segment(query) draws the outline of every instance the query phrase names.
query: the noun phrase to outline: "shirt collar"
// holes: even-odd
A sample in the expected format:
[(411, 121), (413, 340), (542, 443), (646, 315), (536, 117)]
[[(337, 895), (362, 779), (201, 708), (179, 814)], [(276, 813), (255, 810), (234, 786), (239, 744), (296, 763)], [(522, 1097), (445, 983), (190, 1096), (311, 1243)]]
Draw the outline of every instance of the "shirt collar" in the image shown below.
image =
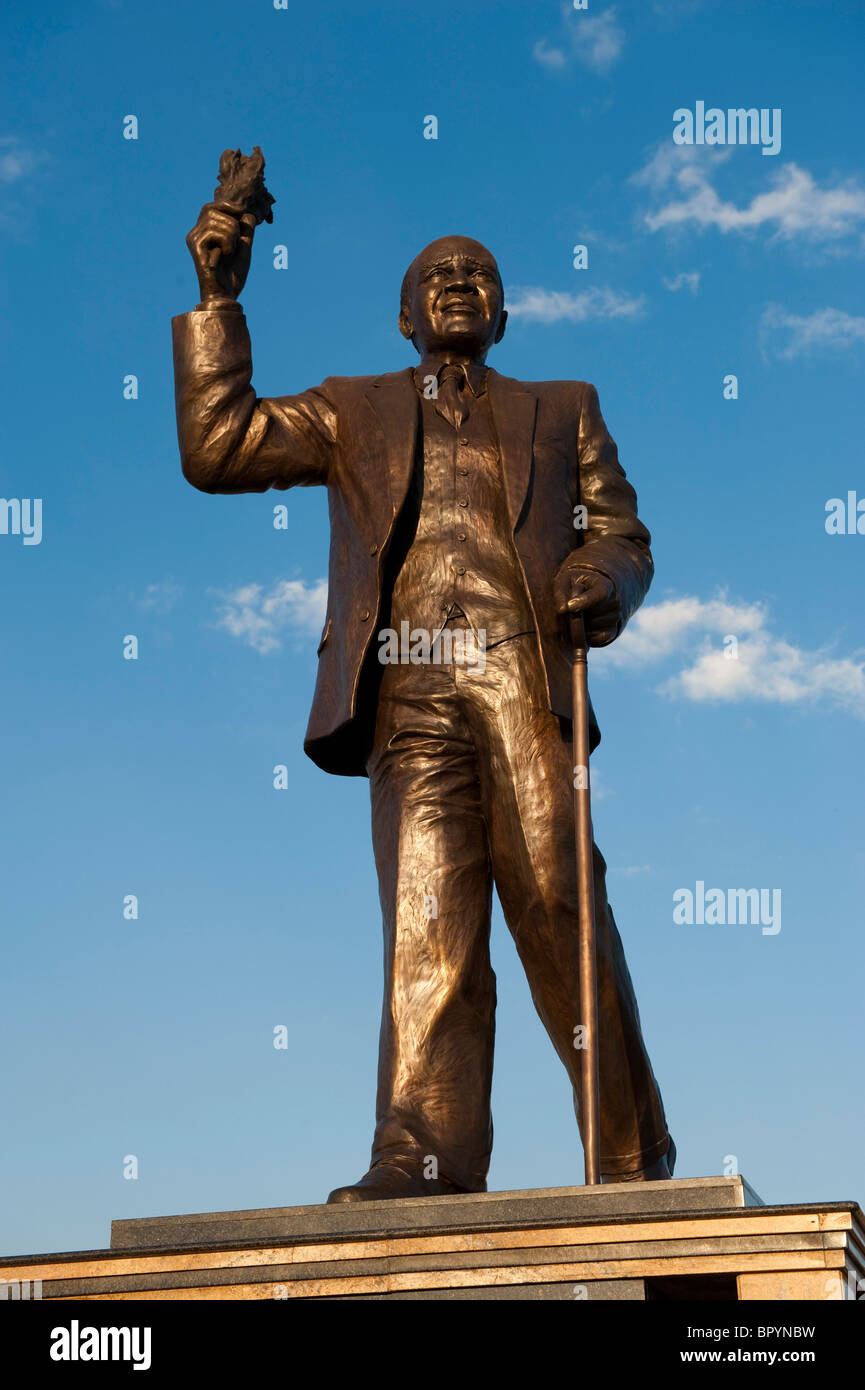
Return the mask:
[[(441, 370), (446, 364), (448, 359), (439, 354), (426, 354), (414, 371), (414, 379), (417, 389), (422, 392), (424, 388), (425, 378), (432, 376), (438, 377)], [(486, 384), (487, 368), (485, 364), (471, 363), (465, 366), (466, 376), (473, 394), (475, 398), (485, 392)]]

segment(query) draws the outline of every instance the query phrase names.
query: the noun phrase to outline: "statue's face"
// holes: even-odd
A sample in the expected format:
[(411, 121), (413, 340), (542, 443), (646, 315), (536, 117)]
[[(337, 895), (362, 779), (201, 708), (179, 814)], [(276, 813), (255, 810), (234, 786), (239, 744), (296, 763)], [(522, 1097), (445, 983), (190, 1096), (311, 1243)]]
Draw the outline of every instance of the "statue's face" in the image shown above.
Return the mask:
[(490, 346), (499, 341), (504, 332), (507, 315), (503, 308), (503, 297), (498, 269), (494, 258), (484, 246), (470, 238), (453, 236), (437, 240), (420, 253), (410, 268), (409, 302), (400, 313), (400, 330), (406, 338), (413, 338), (421, 353), (447, 351), (472, 359), (483, 358)]

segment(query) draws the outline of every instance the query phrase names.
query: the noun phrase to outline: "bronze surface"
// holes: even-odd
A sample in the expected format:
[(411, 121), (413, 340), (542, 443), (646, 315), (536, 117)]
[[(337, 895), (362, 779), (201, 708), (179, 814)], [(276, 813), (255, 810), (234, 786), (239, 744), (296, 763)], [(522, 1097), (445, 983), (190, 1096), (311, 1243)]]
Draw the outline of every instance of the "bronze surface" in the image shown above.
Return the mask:
[[(652, 582), (650, 542), (591, 384), (579, 381), (521, 382), (486, 366), (486, 354), (506, 330), (502, 282), (492, 254), (468, 237), (436, 240), (416, 257), (403, 281), (399, 328), (421, 354), (420, 366), (378, 376), (331, 379), (295, 395), (260, 400), (252, 387), (252, 349), (238, 302), (248, 268), (256, 216), (208, 203), (187, 240), (199, 275), (201, 306), (174, 320), (178, 431), (184, 476), (203, 492), (239, 492), (313, 485), (328, 487), (332, 530), (328, 602), (305, 750), (326, 771), (370, 778), (373, 836), (384, 924), (385, 977), (373, 1161), (366, 1178), (331, 1195), (334, 1201), (484, 1190), (492, 1140), (490, 1109), (495, 989), (488, 948), (492, 889), (495, 885), (539, 1012), (573, 1086), (578, 1118), (585, 1129), (584, 1081), (574, 1030), (586, 1022), (580, 998), (579, 908), (593, 887), (601, 1083), (597, 1129), (603, 1177), (616, 1181), (670, 1177), (674, 1152), (643, 1039), (631, 982), (606, 893), (604, 860), (595, 846), (576, 863), (569, 618), (582, 614), (591, 646), (615, 641)], [(410, 630), (471, 632), (484, 642), (484, 664), (379, 663), (380, 632), (399, 623)], [(601, 736), (585, 694), (591, 749)], [(587, 509), (583, 528), (573, 525), (577, 506)]]

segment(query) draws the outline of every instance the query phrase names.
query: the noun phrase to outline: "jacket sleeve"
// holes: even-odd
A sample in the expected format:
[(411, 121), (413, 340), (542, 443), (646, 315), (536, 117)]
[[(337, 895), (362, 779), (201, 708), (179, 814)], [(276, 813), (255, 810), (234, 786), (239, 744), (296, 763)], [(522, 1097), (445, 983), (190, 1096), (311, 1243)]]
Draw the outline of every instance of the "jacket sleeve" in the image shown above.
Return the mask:
[(617, 637), (648, 592), (654, 570), (650, 547), (651, 534), (638, 518), (636, 494), (618, 460), (617, 448), (603, 421), (595, 386), (584, 383), (578, 434), (579, 502), (586, 507), (586, 526), (581, 532), (582, 541), (559, 570), (592, 568), (605, 575), (614, 584), (618, 609)]
[(252, 367), (250, 340), (244, 315), (239, 306), (233, 309), (196, 310), (173, 319), (176, 414), (183, 475), (196, 487), (208, 493), (260, 492), (272, 487), (281, 489), (327, 483), (336, 437), (336, 411), (322, 389), (308, 390), (294, 396), (258, 399), (251, 385)]

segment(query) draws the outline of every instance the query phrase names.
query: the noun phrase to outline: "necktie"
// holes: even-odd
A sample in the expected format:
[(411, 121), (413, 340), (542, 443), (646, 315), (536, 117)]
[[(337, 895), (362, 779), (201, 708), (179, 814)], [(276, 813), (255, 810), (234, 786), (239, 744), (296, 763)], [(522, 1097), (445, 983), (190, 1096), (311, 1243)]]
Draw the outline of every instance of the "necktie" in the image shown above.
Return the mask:
[(468, 394), (465, 370), (461, 364), (446, 364), (440, 371), (438, 381), (438, 391), (436, 399), (436, 411), (457, 430), (468, 415)]
[[(458, 431), (463, 421), (468, 415), (468, 402), (469, 392), (465, 368), (460, 364), (446, 364), (441, 370), (438, 377), (438, 391), (436, 399), (436, 411)], [(446, 622), (452, 620), (468, 622), (462, 608), (453, 601), (448, 611)]]

